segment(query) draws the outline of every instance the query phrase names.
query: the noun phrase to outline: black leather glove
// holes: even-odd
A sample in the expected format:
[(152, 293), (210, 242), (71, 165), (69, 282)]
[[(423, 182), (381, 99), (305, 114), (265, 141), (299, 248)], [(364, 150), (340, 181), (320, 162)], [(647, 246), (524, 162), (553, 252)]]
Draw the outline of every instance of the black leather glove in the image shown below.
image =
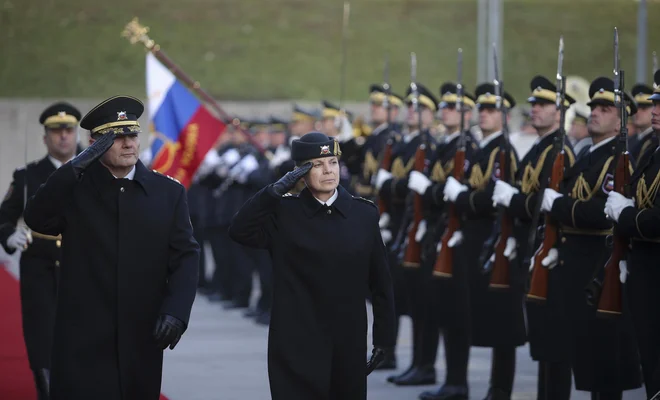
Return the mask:
[(84, 171), (93, 163), (111, 148), (117, 135), (108, 133), (103, 135), (73, 159), (70, 161), (77, 179), (79, 179)]
[(303, 176), (309, 172), (313, 165), (310, 161), (301, 166), (287, 173), (281, 178), (276, 182), (270, 186), (268, 190), (274, 195), (280, 197), (287, 193), (294, 188), (297, 183)]
[(184, 323), (180, 320), (172, 316), (166, 314), (162, 314), (158, 318), (154, 332), (154, 336), (159, 347), (164, 350), (169, 346), (172, 350), (179, 341), (186, 328)]
[(384, 348), (380, 347), (375, 347), (372, 351), (372, 355), (366, 366), (366, 374), (367, 376), (384, 361), (386, 353), (388, 350)]

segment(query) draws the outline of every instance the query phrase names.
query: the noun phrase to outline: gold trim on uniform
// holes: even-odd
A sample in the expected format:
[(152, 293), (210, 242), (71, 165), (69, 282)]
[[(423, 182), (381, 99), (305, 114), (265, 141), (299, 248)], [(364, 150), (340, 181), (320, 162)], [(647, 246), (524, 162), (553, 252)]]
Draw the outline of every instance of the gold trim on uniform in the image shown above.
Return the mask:
[[(497, 104), (497, 96), (494, 96), (496, 95), (489, 93), (485, 93), (487, 94), (483, 94), (478, 97), (476, 103), (479, 104), (490, 104), (494, 105)], [(511, 108), (511, 104), (509, 102), (506, 98), (502, 98), (504, 106), (508, 108)]]
[[(382, 104), (385, 100), (386, 94), (382, 92), (373, 92), (370, 96), (370, 101), (374, 103)], [(389, 103), (393, 106), (400, 107), (404, 104), (403, 103), (398, 97), (391, 95), (388, 97)]]
[(310, 121), (314, 121), (317, 119), (307, 114), (306, 114), (298, 112), (293, 112), (292, 117), (292, 121), (295, 122)]
[[(427, 96), (421, 94), (418, 96), (418, 100), (419, 104), (423, 105), (432, 110), (437, 111), (437, 106), (435, 102), (430, 98)], [(415, 95), (411, 94), (406, 97), (406, 103), (409, 104), (411, 103), (414, 96)]]
[(41, 239), (57, 241), (55, 240), (61, 240), (62, 238), (61, 234), (56, 236), (44, 234), (34, 231), (31, 232), (31, 233), (33, 237)]
[(379, 163), (371, 150), (368, 150), (365, 155), (365, 159), (363, 171), (363, 178), (366, 180), (370, 179), (374, 174), (376, 174), (379, 168)]
[(644, 174), (640, 179), (637, 185), (636, 196), (636, 203), (638, 208), (643, 209), (652, 208), (660, 185), (660, 174), (656, 174), (655, 178), (649, 187), (647, 185)]
[[(114, 121), (116, 122), (112, 122), (101, 125), (92, 129), (90, 133), (95, 133), (100, 131), (106, 128), (127, 127), (131, 126), (135, 126), (139, 127), (140, 126), (138, 121)], [(130, 127), (129, 130), (131, 129)]]
[[(499, 154), (500, 148), (497, 147), (491, 151), (485, 174), (478, 163), (474, 165), (470, 173), (470, 177), (468, 181), (471, 187), (477, 190), (483, 190), (487, 184), (493, 172), (495, 158)], [(510, 154), (510, 171), (511, 175), (510, 180), (515, 179), (516, 169), (517, 171), (515, 156), (512, 151)]]
[(579, 229), (570, 227), (562, 226), (561, 229), (562, 233), (567, 234), (579, 235), (600, 236), (604, 236), (611, 235), (614, 231), (611, 229), (602, 230), (592, 229)]
[(51, 125), (67, 124), (74, 125), (78, 124), (78, 120), (75, 116), (61, 112), (56, 115), (53, 115), (45, 119), (43, 125), (47, 127)]
[(652, 95), (651, 94), (643, 93), (638, 93), (634, 98), (635, 101), (639, 104), (652, 105), (653, 101), (648, 98)]
[(599, 190), (608, 171), (610, 165), (613, 160), (614, 156), (610, 156), (606, 161), (602, 169), (598, 179), (596, 183), (593, 188), (589, 184), (584, 177), (583, 173), (581, 173), (576, 183), (571, 192), (573, 197), (578, 200), (585, 201), (590, 200), (595, 193)]
[[(597, 99), (609, 101), (613, 103), (615, 102), (615, 97), (614, 92), (602, 90), (603, 91), (600, 90), (595, 93), (591, 99), (592, 101), (595, 100), (599, 100)], [(631, 110), (629, 106), (625, 106), (627, 111), (629, 115), (631, 111)]]
[[(447, 94), (446, 94), (441, 97), (441, 101), (447, 103), (457, 103), (458, 97), (458, 95), (453, 93), (449, 93)], [(473, 100), (466, 96), (463, 96), (463, 104), (470, 107), (470, 108), (474, 108), (475, 104)]]
[(400, 157), (397, 157), (392, 164), (391, 171), (392, 176), (399, 179), (405, 177), (413, 166), (414, 164), (414, 157), (411, 157), (407, 164), (405, 165)]
[[(537, 87), (532, 93), (533, 97), (542, 99), (547, 100), (552, 102), (556, 102), (556, 92), (546, 89), (539, 87)], [(569, 101), (565, 99), (564, 104), (565, 108), (570, 106), (570, 102)]]
[(343, 114), (340, 110), (330, 109), (323, 109), (322, 114), (322, 118), (334, 118), (339, 116)]

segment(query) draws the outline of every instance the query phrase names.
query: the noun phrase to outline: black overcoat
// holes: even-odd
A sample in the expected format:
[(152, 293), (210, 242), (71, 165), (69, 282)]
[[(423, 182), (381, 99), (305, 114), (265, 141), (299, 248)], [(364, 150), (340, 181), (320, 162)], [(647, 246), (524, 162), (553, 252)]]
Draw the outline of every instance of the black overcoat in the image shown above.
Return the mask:
[(106, 167), (98, 162), (90, 166), (79, 181), (75, 177), (71, 163), (67, 163), (55, 172), (28, 202), (25, 213), (25, 221), (33, 230), (52, 235), (62, 234), (63, 255), (54, 332), (51, 372), (51, 399), (144, 400), (159, 398), (163, 352), (156, 345), (153, 334), (158, 314), (167, 313), (187, 323), (197, 287), (199, 247), (193, 237), (184, 187), (172, 179), (148, 170), (138, 160), (134, 180), (115, 179)]
[(229, 232), (232, 239), (246, 246), (269, 249), (273, 262), (274, 286), (272, 316), (269, 335), (268, 363), (271, 392), (273, 400), (354, 400), (366, 400), (366, 380), (364, 355), (366, 351), (367, 322), (365, 298), (370, 290), (374, 313), (373, 340), (374, 346), (393, 347), (395, 343), (393, 294), (386, 253), (378, 226), (378, 210), (372, 202), (352, 196), (339, 185), (339, 196), (331, 206), (326, 206), (315, 199), (307, 188), (298, 195), (274, 196), (267, 186), (250, 199), (235, 216)]

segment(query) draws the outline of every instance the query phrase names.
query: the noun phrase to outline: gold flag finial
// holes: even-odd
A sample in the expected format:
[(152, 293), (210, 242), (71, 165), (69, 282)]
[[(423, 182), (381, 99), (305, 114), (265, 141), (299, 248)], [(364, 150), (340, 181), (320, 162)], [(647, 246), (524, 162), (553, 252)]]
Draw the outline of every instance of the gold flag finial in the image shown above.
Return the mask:
[(155, 46), (155, 42), (149, 38), (147, 34), (149, 31), (149, 27), (146, 27), (140, 24), (138, 18), (134, 17), (125, 27), (121, 35), (121, 36), (126, 38), (133, 44), (140, 42), (144, 44), (147, 49), (151, 50)]

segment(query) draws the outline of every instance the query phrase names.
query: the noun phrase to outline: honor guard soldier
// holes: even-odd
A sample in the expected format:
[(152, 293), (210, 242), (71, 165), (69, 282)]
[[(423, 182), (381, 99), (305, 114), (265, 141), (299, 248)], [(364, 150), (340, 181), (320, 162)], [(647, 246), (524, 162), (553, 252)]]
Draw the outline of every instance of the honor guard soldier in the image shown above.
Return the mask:
[[(350, 121), (352, 114), (327, 101), (322, 101), (323, 106), (321, 114), (321, 127), (320, 131), (330, 137), (337, 139), (340, 144), (348, 141), (353, 138), (353, 128)], [(340, 161), (340, 185), (353, 194), (353, 179), (347, 165), (342, 158)]]
[[(377, 208), (372, 202), (352, 196), (339, 185), (339, 157), (341, 153), (338, 142), (319, 132), (312, 132), (293, 142), (291, 154), (298, 167), (275, 183), (267, 186), (250, 199), (234, 217), (229, 233), (233, 239), (247, 246), (269, 250), (274, 263), (274, 299), (268, 349), (268, 361), (271, 395), (273, 400), (308, 399), (367, 400), (366, 377), (395, 342), (392, 286), (386, 254), (379, 232)], [(371, 295), (374, 316), (373, 333), (374, 352), (365, 372), (366, 334), (365, 296), (369, 291)], [(302, 177), (307, 187), (298, 195), (287, 194)]]
[(319, 110), (307, 109), (297, 105), (294, 105), (292, 116), (289, 128), (290, 133), (292, 137), (300, 137), (308, 132), (314, 130), (316, 124), (320, 117)]
[[(498, 155), (507, 138), (503, 133), (504, 122), (501, 110), (497, 109), (497, 100), (494, 84), (484, 83), (476, 87), (477, 106), (479, 113), (479, 127), (483, 134), (483, 138), (467, 174), (468, 185), (461, 183), (452, 177), (448, 177), (444, 187), (444, 195), (448, 201), (454, 203), (457, 211), (463, 218), (461, 227), (447, 243), (447, 247), (456, 248), (462, 254), (453, 262), (453, 270), (466, 269), (469, 281), (470, 327), (471, 346), (493, 348), (490, 385), (486, 399), (510, 399), (515, 375), (516, 347), (524, 345), (526, 338), (523, 310), (523, 297), (526, 272), (510, 268), (510, 286), (507, 290), (493, 291), (489, 288), (490, 274), (485, 273), (479, 259), (485, 244), (491, 234), (495, 221), (495, 209), (491, 200), (496, 180), (503, 179)], [(517, 155), (510, 145), (510, 179), (514, 178), (517, 168)], [(510, 111), (516, 104), (514, 98), (505, 92), (501, 100), (503, 107)], [(513, 253), (503, 254), (513, 259)]]
[[(392, 153), (392, 163), (389, 171), (382, 168), (377, 172), (375, 186), (379, 192), (379, 196), (387, 206), (388, 212), (381, 215), (380, 222), (385, 242), (390, 242), (391, 262), (393, 270), (397, 315), (410, 315), (413, 320), (413, 358), (409, 367), (401, 374), (388, 377), (388, 381), (393, 382), (417, 371), (422, 320), (424, 307), (420, 304), (423, 300), (420, 290), (421, 279), (420, 264), (406, 261), (404, 256), (406, 248), (407, 233), (413, 224), (411, 216), (414, 206), (412, 200), (414, 193), (408, 187), (408, 178), (416, 162), (421, 162), (425, 166), (435, 150), (435, 142), (428, 132), (434, 121), (434, 115), (438, 108), (438, 100), (423, 84), (417, 84), (417, 94), (408, 87), (405, 102), (408, 106), (407, 122), (408, 130)], [(424, 158), (416, 161), (418, 150), (423, 144), (426, 148)], [(431, 380), (435, 383), (435, 375)]]
[(629, 136), (628, 146), (631, 156), (635, 162), (639, 161), (648, 150), (653, 151), (659, 144), (657, 136), (653, 134), (652, 119), (652, 114), (653, 102), (649, 98), (653, 93), (653, 89), (644, 84), (638, 84), (632, 87), (631, 94), (638, 107), (637, 111), (632, 118), (635, 127), (639, 133), (634, 136)]
[[(631, 321), (627, 313), (621, 318), (604, 318), (597, 316), (596, 307), (589, 305), (586, 300), (585, 289), (591, 282), (595, 271), (599, 271), (606, 262), (611, 252), (605, 239), (612, 234), (612, 225), (603, 212), (606, 200), (613, 187), (612, 163), (616, 156), (616, 141), (621, 123), (618, 110), (615, 106), (614, 83), (610, 78), (600, 77), (592, 82), (589, 89), (591, 113), (588, 126), (594, 144), (577, 158), (576, 163), (564, 175), (561, 194), (547, 187), (544, 192), (541, 210), (549, 214), (559, 225), (557, 248), (552, 248), (542, 262), (543, 266), (549, 268), (547, 301), (555, 303), (560, 308), (555, 312), (564, 314), (560, 326), (547, 327), (557, 341), (572, 342), (572, 367), (576, 390), (591, 391), (593, 399), (621, 399), (622, 391), (641, 387), (640, 362), (633, 334)], [(628, 113), (632, 116), (636, 111), (636, 107), (629, 94), (624, 94)], [(570, 339), (564, 340), (566, 334)]]
[[(556, 106), (556, 86), (544, 76), (535, 76), (530, 83), (531, 96), (527, 100), (531, 105), (531, 123), (538, 135), (537, 141), (520, 162), (514, 185), (510, 185), (503, 181), (496, 181), (492, 199), (494, 203), (504, 206), (515, 219), (514, 228), (514, 238), (510, 245), (516, 249), (517, 257), (511, 261), (514, 269), (526, 271), (522, 260), (535, 252), (536, 248), (528, 248), (528, 238), (542, 180), (555, 163), (553, 150), (558, 141), (563, 139), (564, 169), (568, 170), (576, 161), (568, 139), (560, 133), (560, 122), (561, 112)], [(527, 304), (527, 321), (531, 355), (534, 360), (539, 362), (537, 400), (560, 400), (569, 398), (571, 389), (571, 368), (570, 364), (572, 352), (571, 342), (564, 340), (563, 311), (550, 299), (547, 304), (531, 303)], [(566, 93), (564, 107), (567, 108), (576, 101)]]
[(76, 155), (77, 129), (81, 114), (75, 107), (67, 103), (60, 102), (52, 105), (42, 112), (39, 121), (45, 128), (43, 139), (47, 149), (47, 156), (20, 169), (14, 170), (13, 179), (0, 207), (0, 242), (7, 253), (22, 252), (20, 260), (20, 287), (23, 333), (29, 362), (34, 376), (38, 400), (48, 399), (49, 373), (50, 357), (55, 310), (57, 281), (61, 259), (62, 236), (48, 235), (31, 230), (20, 220), (23, 215), (26, 196), (31, 197), (53, 172)]
[(146, 169), (138, 159), (140, 125), (137, 120), (145, 108), (137, 98), (116, 95), (94, 107), (80, 122), (81, 127), (90, 131), (90, 147), (55, 171), (28, 202), (24, 216), (28, 227), (48, 235), (62, 235), (62, 269), (58, 291), (51, 364), (50, 396), (52, 400), (114, 399), (158, 399), (160, 394), (163, 351), (166, 347), (174, 348), (187, 326), (197, 286), (199, 247), (193, 237), (184, 187), (174, 179)]
[(274, 156), (269, 161), (269, 168), (273, 171), (274, 179), (279, 179), (293, 168), (292, 162), (290, 156), (290, 137), (288, 129), (290, 122), (273, 116), (270, 120), (271, 134), (271, 147), (270, 149)]
[(574, 156), (579, 156), (582, 150), (586, 148), (588, 149), (593, 143), (588, 131), (587, 126), (589, 116), (576, 109), (574, 115), (574, 117), (571, 123), (570, 129), (567, 133), (572, 145)]
[[(622, 268), (623, 279), (629, 307), (624, 312), (631, 312), (640, 357), (645, 387), (648, 399), (656, 396), (660, 391), (660, 304), (657, 295), (657, 286), (660, 281), (660, 272), (657, 267), (660, 256), (660, 225), (658, 221), (660, 214), (660, 197), (657, 190), (660, 185), (660, 156), (657, 147), (646, 152), (639, 161), (631, 180), (631, 198), (627, 198), (614, 191), (610, 191), (605, 206), (605, 212), (610, 219), (617, 222), (615, 228), (618, 233), (631, 238), (630, 247), (626, 268)], [(656, 86), (655, 92), (648, 98), (652, 103), (652, 127), (654, 131), (651, 135), (657, 135), (660, 130), (660, 71), (656, 71), (654, 78)], [(626, 270), (631, 272), (626, 276)]]
[[(448, 217), (443, 192), (444, 185), (448, 176), (453, 176), (455, 163), (458, 151), (465, 151), (465, 161), (461, 167), (464, 171), (469, 164), (478, 148), (476, 140), (469, 131), (469, 126), (475, 104), (475, 98), (464, 90), (462, 99), (463, 113), (458, 106), (457, 84), (448, 81), (440, 87), (440, 115), (446, 136), (442, 137), (429, 165), (425, 172), (411, 171), (408, 183), (409, 188), (424, 197), (425, 208), (423, 229), (417, 231), (416, 239), (420, 239), (422, 246), (422, 263), (424, 302), (425, 307), (423, 320), (419, 362), (422, 377), (432, 371), (436, 362), (441, 328), (443, 332), (445, 348), (446, 374), (444, 384), (438, 390), (423, 392), (419, 398), (423, 400), (468, 399), (467, 371), (470, 345), (468, 291), (468, 278), (463, 269), (451, 279), (440, 279), (432, 275), (436, 262), (437, 248), (446, 227)], [(403, 379), (396, 383), (402, 384)]]
[(372, 181), (380, 166), (385, 146), (393, 146), (400, 138), (398, 128), (394, 122), (398, 119), (400, 109), (403, 105), (403, 97), (393, 93), (388, 94), (383, 85), (373, 84), (370, 88), (369, 104), (370, 110), (371, 134), (365, 138), (354, 138), (342, 144), (342, 157), (346, 162), (350, 171), (357, 176), (354, 188), (356, 194), (372, 200), (376, 200), (376, 195)]
[(270, 128), (270, 144), (269, 148), (274, 154), (279, 147), (288, 143), (288, 131), (287, 127), (289, 123), (288, 121), (274, 116), (271, 116), (269, 120)]

